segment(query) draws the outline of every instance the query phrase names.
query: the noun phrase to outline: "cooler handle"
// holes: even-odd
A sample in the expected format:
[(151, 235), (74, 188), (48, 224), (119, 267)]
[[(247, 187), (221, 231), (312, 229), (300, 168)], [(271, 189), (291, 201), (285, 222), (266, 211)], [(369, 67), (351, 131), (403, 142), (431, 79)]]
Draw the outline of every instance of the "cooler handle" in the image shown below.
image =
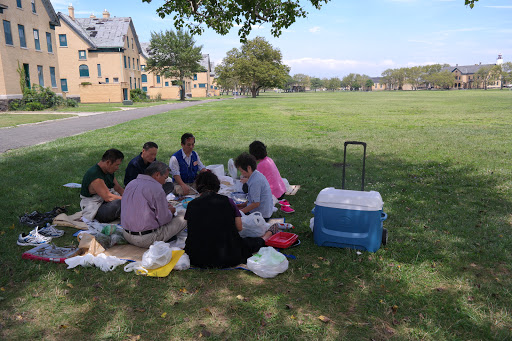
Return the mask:
[(380, 217), (381, 222), (385, 221), (386, 220), (388, 216), (385, 212), (381, 212), (381, 219)]

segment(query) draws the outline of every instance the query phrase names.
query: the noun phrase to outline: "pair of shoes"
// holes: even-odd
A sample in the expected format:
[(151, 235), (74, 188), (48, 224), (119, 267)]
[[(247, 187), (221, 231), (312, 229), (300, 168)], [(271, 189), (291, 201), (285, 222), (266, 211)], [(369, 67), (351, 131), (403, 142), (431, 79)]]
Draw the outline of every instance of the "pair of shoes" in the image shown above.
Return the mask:
[(42, 235), (38, 232), (38, 228), (36, 226), (36, 229), (28, 233), (30, 234), (25, 235), (24, 233), (20, 234), (17, 241), (17, 245), (24, 246), (37, 246), (43, 244), (47, 244), (51, 242), (52, 238), (50, 237), (46, 237)]
[(278, 204), (282, 206), (290, 206), (290, 203), (286, 200), (281, 200), (277, 202), (279, 203)]
[(59, 230), (54, 227), (57, 225), (50, 225), (49, 223), (45, 226), (43, 227), (38, 229), (39, 234), (43, 235), (45, 237), (49, 237), (56, 238), (60, 237), (64, 235), (64, 231), (63, 230)]
[(285, 213), (293, 213), (296, 211), (290, 206), (281, 206), (280, 210)]
[(278, 224), (278, 228), (281, 230), (293, 229), (295, 227), (291, 224), (287, 223), (276, 223)]

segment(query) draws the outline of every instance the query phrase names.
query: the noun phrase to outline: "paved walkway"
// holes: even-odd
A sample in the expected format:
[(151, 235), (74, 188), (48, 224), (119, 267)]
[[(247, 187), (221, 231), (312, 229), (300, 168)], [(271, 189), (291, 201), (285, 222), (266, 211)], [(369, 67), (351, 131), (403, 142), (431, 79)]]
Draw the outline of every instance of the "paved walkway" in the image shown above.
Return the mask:
[(101, 128), (112, 126), (132, 120), (157, 114), (169, 111), (188, 107), (217, 100), (204, 100), (202, 101), (194, 101), (179, 103), (173, 103), (135, 109), (101, 113), (75, 113), (79, 116), (63, 119), (55, 120), (32, 124), (28, 124), (15, 127), (5, 128), (0, 128), (0, 154), (10, 150), (40, 144), (55, 140), (59, 138), (77, 135), (89, 131)]

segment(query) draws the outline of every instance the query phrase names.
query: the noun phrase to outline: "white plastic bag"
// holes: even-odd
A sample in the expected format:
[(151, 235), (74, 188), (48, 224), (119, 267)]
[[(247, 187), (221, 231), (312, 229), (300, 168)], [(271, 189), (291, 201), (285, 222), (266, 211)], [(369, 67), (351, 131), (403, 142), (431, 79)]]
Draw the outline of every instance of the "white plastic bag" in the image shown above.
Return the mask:
[(86, 267), (94, 265), (99, 268), (103, 271), (106, 272), (114, 270), (118, 265), (121, 265), (127, 262), (126, 260), (122, 260), (114, 256), (106, 256), (103, 252), (97, 256), (91, 254), (87, 254), (83, 256), (78, 256), (66, 259), (65, 262), (68, 266), (68, 269), (70, 269), (80, 265)]
[(236, 179), (238, 174), (237, 172), (237, 168), (235, 166), (233, 159), (229, 159), (228, 162), (228, 172), (230, 176), (234, 179)]
[(163, 266), (169, 263), (172, 257), (172, 251), (169, 245), (162, 241), (155, 241), (143, 255), (141, 264), (144, 268), (149, 269), (155, 269)]
[(246, 216), (243, 212), (240, 212), (242, 216), (241, 215), (243, 229), (239, 233), (242, 238), (251, 237), (262, 237), (270, 226), (263, 217), (260, 212), (254, 212)]
[(175, 265), (174, 270), (186, 270), (190, 268), (190, 260), (189, 256), (185, 253), (183, 253), (183, 254)]
[(272, 278), (283, 272), (287, 270), (289, 265), (288, 261), (285, 256), (281, 253), (277, 251), (272, 247), (262, 247), (258, 252), (247, 260), (247, 267), (257, 275), (263, 278)]

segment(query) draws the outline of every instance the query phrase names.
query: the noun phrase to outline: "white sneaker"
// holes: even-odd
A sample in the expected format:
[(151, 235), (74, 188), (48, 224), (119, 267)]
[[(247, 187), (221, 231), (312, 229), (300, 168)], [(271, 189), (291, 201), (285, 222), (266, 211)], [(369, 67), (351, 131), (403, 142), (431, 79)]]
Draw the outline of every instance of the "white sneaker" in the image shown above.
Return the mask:
[(23, 233), (19, 235), (17, 242), (18, 245), (23, 246), (37, 246), (43, 244), (47, 244), (53, 239), (50, 237), (46, 237), (38, 233), (38, 229), (37, 226), (35, 230), (30, 231), (28, 235), (26, 235)]
[(60, 237), (65, 234), (64, 233), (64, 232), (65, 231), (56, 229), (54, 225), (47, 224), (45, 227), (39, 228), (38, 232), (45, 237), (49, 237), (56, 238)]

